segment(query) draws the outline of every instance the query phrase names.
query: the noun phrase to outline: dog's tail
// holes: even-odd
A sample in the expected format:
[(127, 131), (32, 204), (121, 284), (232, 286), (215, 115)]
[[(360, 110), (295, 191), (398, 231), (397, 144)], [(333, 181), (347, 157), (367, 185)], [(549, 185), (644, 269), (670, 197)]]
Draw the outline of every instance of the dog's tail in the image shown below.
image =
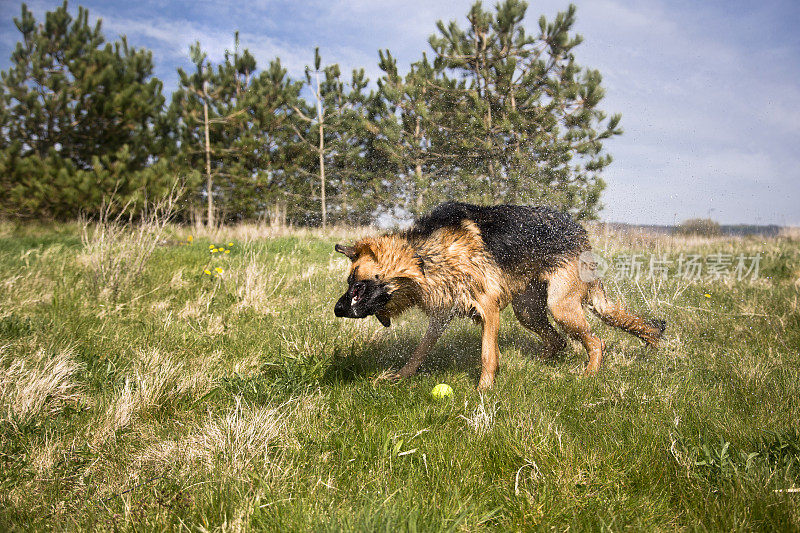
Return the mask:
[(600, 280), (595, 280), (590, 283), (587, 299), (591, 309), (604, 323), (621, 329), (640, 338), (652, 346), (657, 346), (659, 340), (663, 335), (666, 329), (666, 321), (658, 319), (644, 319), (628, 312), (622, 304), (609, 300)]

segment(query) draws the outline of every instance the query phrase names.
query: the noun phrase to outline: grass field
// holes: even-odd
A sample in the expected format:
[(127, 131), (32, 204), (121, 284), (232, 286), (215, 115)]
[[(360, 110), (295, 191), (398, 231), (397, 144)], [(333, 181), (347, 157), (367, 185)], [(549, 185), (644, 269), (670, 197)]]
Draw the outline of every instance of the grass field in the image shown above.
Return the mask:
[[(410, 313), (385, 330), (376, 320), (336, 320), (332, 306), (345, 287), (347, 260), (331, 249), (347, 232), (272, 231), (242, 226), (210, 234), (172, 227), (139, 272), (130, 254), (145, 253), (113, 242), (104, 251), (92, 236), (83, 243), (78, 225), (26, 227), (0, 224), (0, 530), (403, 531), (560, 530), (800, 530), (800, 240), (701, 239), (593, 234), (594, 248), (610, 261), (632, 254), (672, 258), (719, 253), (761, 257), (758, 279), (686, 280), (671, 274), (666, 280), (608, 279), (607, 290), (642, 314), (667, 320), (667, 337), (659, 351), (648, 350), (639, 340), (589, 319), (608, 345), (603, 369), (597, 378), (583, 378), (584, 351), (574, 344), (558, 362), (539, 360), (540, 341), (521, 327), (507, 308), (501, 323), (501, 370), (493, 392), (476, 393), (481, 333), (469, 320), (455, 323), (417, 377), (396, 384), (377, 379), (402, 364), (424, 329), (424, 317)], [(450, 383), (455, 395), (439, 402), (429, 395), (436, 383)]]

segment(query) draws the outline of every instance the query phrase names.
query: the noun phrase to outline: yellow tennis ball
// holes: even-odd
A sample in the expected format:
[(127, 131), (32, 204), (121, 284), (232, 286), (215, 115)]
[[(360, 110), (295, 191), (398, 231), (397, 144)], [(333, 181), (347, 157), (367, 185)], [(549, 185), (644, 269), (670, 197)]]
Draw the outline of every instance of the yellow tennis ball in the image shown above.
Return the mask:
[(452, 396), (453, 390), (449, 385), (441, 383), (435, 386), (431, 392), (432, 397), (436, 399), (441, 399)]

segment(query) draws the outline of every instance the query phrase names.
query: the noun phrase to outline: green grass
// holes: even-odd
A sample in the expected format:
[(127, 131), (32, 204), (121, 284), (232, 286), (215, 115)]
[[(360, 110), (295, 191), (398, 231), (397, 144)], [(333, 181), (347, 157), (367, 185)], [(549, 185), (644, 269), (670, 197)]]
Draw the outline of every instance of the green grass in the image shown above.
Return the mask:
[[(358, 321), (335, 319), (332, 309), (345, 284), (347, 260), (331, 251), (342, 233), (280, 232), (259, 238), (234, 228), (190, 244), (158, 247), (142, 275), (113, 299), (91, 288), (92, 271), (76, 227), (15, 227), (6, 224), (0, 230), (0, 530), (225, 530), (318, 531), (645, 530), (799, 530), (800, 493), (785, 490), (800, 487), (800, 254), (796, 241), (720, 239), (630, 239), (596, 235), (595, 248), (608, 257), (628, 253), (762, 253), (762, 277), (755, 281), (625, 280), (607, 283), (608, 291), (642, 314), (667, 319), (668, 335), (658, 352), (645, 348), (640, 341), (589, 319), (608, 345), (603, 370), (595, 379), (580, 376), (586, 354), (574, 344), (558, 362), (539, 360), (540, 342), (504, 311), (501, 326), (501, 369), (494, 391), (481, 395), (475, 391), (479, 369), (480, 331), (468, 321), (457, 321), (437, 346), (418, 377), (394, 384), (377, 378), (405, 361), (424, 329), (424, 316), (412, 312), (385, 330), (374, 318)], [(441, 381), (454, 387), (453, 398), (437, 402), (429, 393)], [(231, 254), (209, 254), (209, 244), (223, 244)], [(175, 241), (185, 240), (189, 230), (171, 229)], [(219, 278), (202, 273), (218, 266), (225, 271)]]

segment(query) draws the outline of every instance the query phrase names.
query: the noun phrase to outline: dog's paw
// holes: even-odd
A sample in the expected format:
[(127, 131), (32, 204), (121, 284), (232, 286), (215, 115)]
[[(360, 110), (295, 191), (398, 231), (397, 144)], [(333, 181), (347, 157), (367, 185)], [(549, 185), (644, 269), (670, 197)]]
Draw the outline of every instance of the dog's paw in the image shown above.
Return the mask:
[(481, 375), (477, 388), (478, 391), (486, 391), (492, 389), (494, 385), (494, 375)]
[(595, 377), (598, 375), (599, 371), (599, 367), (594, 367), (591, 365), (587, 365), (582, 374), (583, 376), (588, 377)]
[(398, 373), (392, 371), (386, 370), (377, 375), (373, 380), (373, 384), (377, 384), (383, 382), (395, 382), (401, 379)]

